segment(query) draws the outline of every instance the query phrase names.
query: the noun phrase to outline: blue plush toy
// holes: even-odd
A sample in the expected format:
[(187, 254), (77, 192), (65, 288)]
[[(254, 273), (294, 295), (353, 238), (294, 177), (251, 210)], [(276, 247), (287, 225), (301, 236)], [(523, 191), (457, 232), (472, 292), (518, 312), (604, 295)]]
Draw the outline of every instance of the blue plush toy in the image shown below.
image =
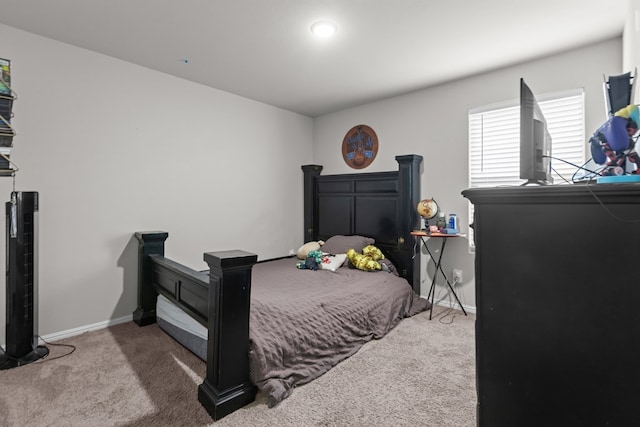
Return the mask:
[(319, 269), (322, 262), (322, 252), (318, 250), (312, 250), (307, 254), (307, 258), (303, 261), (301, 261), (296, 264), (297, 268), (302, 269), (309, 269), (315, 271)]
[(635, 141), (632, 137), (638, 132), (638, 127), (640, 111), (637, 105), (630, 105), (619, 110), (613, 115), (601, 126), (596, 131), (589, 140), (592, 157), (595, 162), (600, 165), (605, 164), (602, 175), (624, 175), (626, 172), (626, 161), (628, 160), (636, 164), (636, 168), (633, 173), (640, 174), (638, 153), (635, 150)]

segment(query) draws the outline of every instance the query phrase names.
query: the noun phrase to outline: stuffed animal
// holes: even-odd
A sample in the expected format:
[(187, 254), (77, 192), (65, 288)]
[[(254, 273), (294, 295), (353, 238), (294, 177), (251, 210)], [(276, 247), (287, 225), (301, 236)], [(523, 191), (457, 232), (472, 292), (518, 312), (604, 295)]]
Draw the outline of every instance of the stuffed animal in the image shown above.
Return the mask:
[(306, 243), (298, 249), (297, 254), (297, 258), (301, 260), (306, 260), (307, 257), (310, 251), (319, 251), (321, 247), (324, 243), (324, 241), (320, 240), (318, 241), (311, 241)]
[(362, 251), (363, 255), (371, 257), (374, 261), (378, 261), (385, 258), (384, 255), (380, 249), (373, 245), (367, 245), (369, 246), (364, 247)]
[(635, 164), (635, 169), (631, 174), (640, 174), (639, 163), (640, 165), (640, 159), (635, 149), (636, 140), (632, 137), (637, 133), (640, 120), (640, 108), (636, 105), (630, 105), (619, 110), (606, 121), (592, 136), (589, 141), (593, 160), (600, 165), (606, 165), (600, 174), (604, 176), (617, 175), (623, 175), (627, 173), (627, 160)]
[(379, 259), (385, 258), (382, 254), (379, 249), (374, 246), (369, 245), (373, 247), (367, 249), (367, 255), (358, 253), (353, 249), (349, 249), (347, 252), (347, 257), (351, 265), (356, 268), (365, 271), (372, 271), (381, 270), (381, 265), (373, 256), (383, 256)]
[(309, 269), (315, 271), (319, 269), (322, 262), (322, 252), (318, 250), (313, 250), (308, 253), (307, 257), (304, 261), (300, 261), (295, 265), (300, 269)]

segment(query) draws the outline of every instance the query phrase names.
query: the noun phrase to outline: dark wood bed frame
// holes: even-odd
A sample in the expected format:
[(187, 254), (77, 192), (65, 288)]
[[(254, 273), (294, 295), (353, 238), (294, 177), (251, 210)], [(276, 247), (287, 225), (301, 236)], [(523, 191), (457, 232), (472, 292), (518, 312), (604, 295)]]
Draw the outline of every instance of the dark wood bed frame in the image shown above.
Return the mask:
[[(208, 273), (199, 272), (164, 257), (164, 243), (169, 234), (163, 231), (135, 232), (139, 242), (138, 259), (138, 306), (133, 315), (133, 320), (140, 326), (156, 323), (156, 300), (158, 293), (165, 296), (208, 329), (206, 377), (198, 390), (198, 399), (215, 421), (255, 400), (256, 388), (249, 380), (249, 321), (252, 267), (257, 261), (257, 255), (239, 250), (204, 253), (204, 259), (210, 268)], [(304, 173), (304, 241), (325, 240), (334, 235), (360, 235), (374, 237), (376, 244), (396, 266), (401, 276), (407, 279), (416, 293), (420, 294), (420, 255), (414, 253), (414, 242), (410, 232), (419, 227), (419, 217), (415, 208), (420, 198), (420, 167), (423, 156), (415, 155), (396, 156), (399, 166), (398, 171), (344, 174), (321, 176), (322, 166), (314, 165), (301, 166)]]

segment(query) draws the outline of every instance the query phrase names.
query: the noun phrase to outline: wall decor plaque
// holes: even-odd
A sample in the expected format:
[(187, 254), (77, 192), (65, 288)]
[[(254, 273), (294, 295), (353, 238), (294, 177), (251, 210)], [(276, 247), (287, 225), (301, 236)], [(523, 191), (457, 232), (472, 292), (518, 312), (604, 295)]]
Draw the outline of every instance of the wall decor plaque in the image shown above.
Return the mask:
[(378, 151), (378, 137), (372, 128), (363, 124), (352, 127), (345, 135), (342, 146), (342, 153), (344, 161), (351, 167), (355, 169), (363, 169), (370, 165), (374, 160)]

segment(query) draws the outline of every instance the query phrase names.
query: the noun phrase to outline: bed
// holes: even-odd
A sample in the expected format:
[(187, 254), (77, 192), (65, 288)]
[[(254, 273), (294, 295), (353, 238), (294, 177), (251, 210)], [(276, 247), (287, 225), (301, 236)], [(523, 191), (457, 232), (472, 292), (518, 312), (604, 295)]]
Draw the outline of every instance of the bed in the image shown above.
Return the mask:
[(344, 266), (331, 271), (297, 269), (295, 256), (258, 262), (255, 254), (241, 250), (204, 253), (204, 259), (209, 266), (208, 272), (198, 272), (164, 257), (164, 246), (169, 233), (162, 231), (138, 232), (138, 306), (133, 315), (136, 324), (143, 326), (157, 321), (164, 330), (207, 362), (206, 377), (198, 389), (198, 399), (214, 419), (218, 419), (254, 400), (257, 388), (266, 393), (271, 406), (289, 396), (295, 386), (311, 381), (357, 351), (365, 342), (382, 337), (403, 318), (425, 310), (429, 303), (420, 297), (420, 256), (415, 256), (410, 232), (420, 224), (415, 205), (420, 198), (420, 166), (423, 158), (418, 155), (396, 156), (399, 170), (386, 172), (321, 175), (322, 167), (317, 165), (302, 165), (304, 180), (304, 241), (326, 240), (326, 252), (341, 253), (348, 247), (362, 248), (370, 239), (384, 253), (391, 271), (365, 272)]

